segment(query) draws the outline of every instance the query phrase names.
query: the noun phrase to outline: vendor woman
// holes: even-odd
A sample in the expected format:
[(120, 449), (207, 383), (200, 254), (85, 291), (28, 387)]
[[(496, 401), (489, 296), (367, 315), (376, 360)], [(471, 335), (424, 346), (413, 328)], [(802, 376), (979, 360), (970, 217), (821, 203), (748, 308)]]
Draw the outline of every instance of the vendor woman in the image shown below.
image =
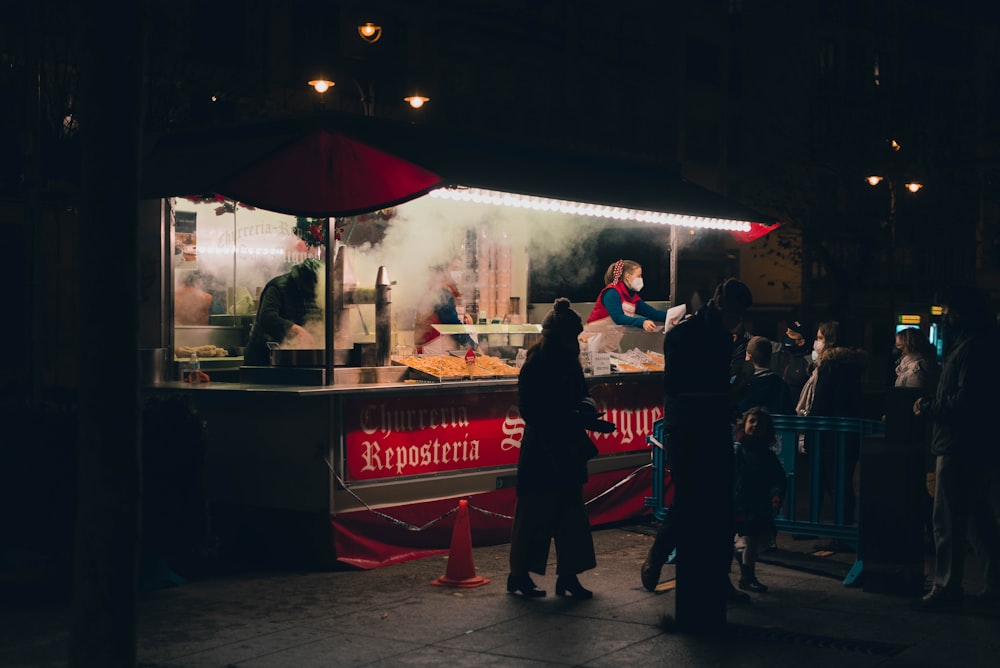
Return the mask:
[(643, 286), (642, 267), (635, 261), (620, 259), (610, 265), (605, 274), (605, 286), (601, 291), (580, 337), (581, 349), (603, 352), (617, 351), (628, 326), (648, 332), (654, 332), (666, 319), (666, 313), (649, 305), (638, 296)]

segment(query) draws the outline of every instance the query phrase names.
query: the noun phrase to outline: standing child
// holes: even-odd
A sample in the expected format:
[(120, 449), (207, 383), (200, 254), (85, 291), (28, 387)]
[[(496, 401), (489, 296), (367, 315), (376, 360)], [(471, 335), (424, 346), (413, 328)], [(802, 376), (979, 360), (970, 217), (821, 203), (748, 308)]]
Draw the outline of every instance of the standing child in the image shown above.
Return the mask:
[(771, 416), (763, 406), (749, 408), (739, 419), (736, 425), (734, 495), (735, 525), (737, 536), (737, 560), (740, 566), (739, 588), (755, 592), (767, 592), (767, 587), (758, 581), (755, 574), (755, 564), (762, 545), (768, 545), (775, 530), (773, 514), (782, 504), (786, 489), (786, 474), (772, 447), (775, 440), (775, 432)]

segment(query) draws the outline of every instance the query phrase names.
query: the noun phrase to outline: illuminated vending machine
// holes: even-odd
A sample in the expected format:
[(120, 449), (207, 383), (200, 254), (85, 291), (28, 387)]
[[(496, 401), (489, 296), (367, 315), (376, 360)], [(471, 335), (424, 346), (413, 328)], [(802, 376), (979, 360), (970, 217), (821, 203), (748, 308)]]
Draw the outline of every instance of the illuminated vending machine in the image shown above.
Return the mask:
[(941, 321), (942, 311), (942, 306), (938, 305), (932, 305), (930, 311), (928, 330), (928, 337), (930, 342), (935, 348), (937, 352), (937, 360), (940, 364), (944, 356), (945, 344)]

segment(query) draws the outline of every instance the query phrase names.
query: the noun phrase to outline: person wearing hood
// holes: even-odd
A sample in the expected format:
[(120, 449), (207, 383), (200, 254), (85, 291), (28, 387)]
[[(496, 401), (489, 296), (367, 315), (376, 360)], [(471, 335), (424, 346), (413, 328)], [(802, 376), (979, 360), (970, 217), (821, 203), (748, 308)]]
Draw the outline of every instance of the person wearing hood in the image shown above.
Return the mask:
[(583, 497), (583, 485), (588, 479), (588, 461), (599, 452), (587, 432), (611, 433), (616, 425), (603, 419), (590, 395), (580, 362), (578, 337), (583, 328), (581, 318), (572, 308), (569, 300), (563, 297), (555, 300), (552, 310), (543, 318), (540, 339), (528, 349), (526, 361), (518, 377), (518, 407), (525, 426), (521, 440), (517, 467), (516, 502), (511, 537), (507, 591), (531, 598), (544, 596), (546, 592), (536, 586), (529, 573), (545, 574), (551, 544), (554, 539), (556, 554), (556, 595), (582, 599), (592, 598), (593, 594), (579, 583), (578, 574), (597, 567), (591, 530)]
[(322, 322), (322, 311), (317, 300), (317, 288), (320, 269), (322, 265), (318, 260), (310, 258), (292, 268), (287, 272), (268, 281), (261, 292), (255, 318), (245, 352), (244, 364), (248, 366), (265, 366), (270, 364), (270, 356), (267, 344), (272, 342), (293, 344), (297, 348), (317, 348), (317, 342), (304, 325), (311, 322)]
[(629, 260), (619, 259), (608, 267), (604, 277), (605, 284), (588, 318), (580, 338), (581, 344), (589, 348), (594, 340), (598, 352), (618, 351), (627, 327), (636, 328), (650, 333), (657, 331), (659, 324), (666, 321), (667, 312), (656, 309), (641, 299), (639, 293), (643, 287), (642, 268), (639, 263)]
[[(849, 345), (840, 322), (836, 321), (824, 321), (818, 326), (814, 348), (816, 355), (815, 383), (808, 415), (847, 418), (863, 418), (862, 383), (867, 357), (864, 351)], [(838, 433), (824, 430), (820, 434), (821, 480), (822, 491), (835, 501), (839, 493), (842, 498), (843, 518), (835, 518), (838, 523), (850, 524), (854, 521), (855, 505), (854, 475), (860, 453), (860, 434), (847, 434), (842, 453), (837, 446)], [(843, 487), (838, 491), (836, 480), (836, 462), (838, 456), (843, 458)]]
[(419, 354), (447, 354), (451, 351), (477, 347), (476, 341), (466, 334), (442, 334), (432, 326), (436, 324), (447, 325), (474, 324), (471, 317), (467, 313), (459, 314), (458, 303), (462, 294), (457, 285), (461, 275), (459, 260), (454, 260), (448, 265), (439, 266), (435, 268), (431, 284), (417, 308), (414, 321), (414, 343)]
[(1000, 453), (995, 440), (996, 383), (1000, 370), (997, 357), (998, 335), (982, 293), (973, 287), (958, 286), (949, 289), (935, 301), (943, 307), (944, 339), (948, 347), (934, 398), (920, 397), (913, 405), (914, 414), (927, 420), (932, 427), (931, 452), (936, 456), (933, 513), (935, 553), (931, 590), (914, 605), (919, 609), (930, 610), (957, 607), (963, 603), (963, 575), (968, 542), (972, 543), (983, 567), (984, 589), (979, 596), (980, 604), (996, 606), (1000, 601)]
[(771, 341), (765, 337), (755, 336), (747, 342), (745, 359), (753, 365), (753, 371), (746, 383), (746, 392), (737, 404), (737, 409), (742, 413), (754, 407), (763, 406), (773, 415), (787, 415), (795, 413), (789, 388), (783, 379), (768, 366), (771, 360), (773, 349)]
[(780, 342), (772, 345), (773, 355), (770, 367), (784, 380), (790, 391), (793, 406), (797, 404), (803, 389), (813, 369), (813, 365), (811, 357), (812, 347), (807, 337), (808, 327), (803, 322), (796, 320), (788, 324)]

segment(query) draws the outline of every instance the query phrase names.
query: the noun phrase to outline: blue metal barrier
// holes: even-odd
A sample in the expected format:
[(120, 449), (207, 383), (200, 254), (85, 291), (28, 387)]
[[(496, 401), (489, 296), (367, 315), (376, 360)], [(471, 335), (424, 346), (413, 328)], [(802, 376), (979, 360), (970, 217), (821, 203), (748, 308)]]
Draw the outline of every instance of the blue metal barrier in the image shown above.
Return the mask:
[(654, 422), (652, 435), (646, 437), (646, 442), (651, 448), (651, 453), (653, 469), (652, 496), (645, 497), (644, 502), (645, 506), (653, 508), (653, 514), (656, 519), (661, 521), (665, 519), (668, 510), (665, 503), (666, 486), (665, 481), (666, 463), (664, 449), (664, 428), (663, 419)]
[[(847, 472), (845, 458), (849, 437), (860, 439), (868, 435), (884, 433), (884, 424), (879, 421), (856, 418), (846, 418), (807, 416), (774, 415), (774, 425), (780, 445), (779, 457), (788, 476), (786, 500), (782, 513), (775, 518), (778, 529), (789, 533), (836, 538), (857, 545), (858, 529), (855, 523), (848, 521), (845, 510), (847, 501), (843, 494)], [(835, 447), (835, 478), (832, 520), (822, 516), (821, 451), (822, 447)], [(799, 515), (800, 493), (797, 483), (807, 473), (809, 483), (806, 513)], [(796, 457), (800, 441), (809, 454), (808, 471), (800, 472), (796, 470)], [(825, 432), (834, 434), (833, 442), (822, 443), (821, 436)]]
[[(774, 424), (780, 447), (778, 456), (787, 474), (787, 488), (785, 504), (775, 519), (777, 530), (790, 534), (833, 538), (852, 545), (858, 551), (858, 524), (846, 521), (846, 499), (843, 494), (847, 469), (845, 458), (849, 439), (884, 433), (884, 423), (868, 419), (783, 415), (774, 415)], [(662, 521), (666, 515), (664, 474), (666, 470), (665, 443), (662, 419), (654, 422), (653, 433), (646, 441), (651, 447), (653, 469), (652, 496), (645, 498), (645, 505), (652, 508), (655, 517)], [(822, 512), (821, 458), (819, 452), (822, 447), (834, 447), (835, 484), (831, 519)], [(800, 473), (795, 469), (800, 440), (809, 454), (808, 470)], [(800, 495), (803, 491), (797, 483), (801, 476), (808, 476), (808, 497), (804, 512), (800, 514)], [(861, 572), (862, 565), (861, 554), (845, 579), (845, 584), (853, 584)], [(823, 444), (821, 433), (834, 433), (834, 437)]]

